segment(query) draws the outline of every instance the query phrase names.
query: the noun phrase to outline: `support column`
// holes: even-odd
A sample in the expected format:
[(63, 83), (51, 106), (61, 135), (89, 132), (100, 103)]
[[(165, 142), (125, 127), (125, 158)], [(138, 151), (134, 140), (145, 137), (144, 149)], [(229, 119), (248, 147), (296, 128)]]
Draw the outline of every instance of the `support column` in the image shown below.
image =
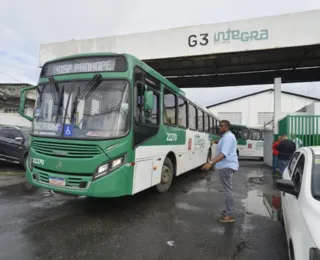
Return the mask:
[(281, 116), (281, 78), (275, 78), (274, 81), (274, 134), (280, 134), (282, 133), (278, 133), (278, 122)]

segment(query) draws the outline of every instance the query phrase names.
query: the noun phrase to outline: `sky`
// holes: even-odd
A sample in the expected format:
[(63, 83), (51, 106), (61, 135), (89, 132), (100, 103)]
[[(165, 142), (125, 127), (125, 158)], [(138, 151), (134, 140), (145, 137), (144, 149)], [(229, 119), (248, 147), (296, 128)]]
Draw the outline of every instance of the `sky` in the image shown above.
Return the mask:
[[(57, 0), (53, 1), (39, 0), (1, 0), (0, 17), (0, 83), (27, 83), (36, 84), (39, 74), (38, 62), (39, 46), (42, 43), (65, 41), (72, 39), (80, 39), (109, 36), (150, 31), (202, 24), (230, 21), (318, 9), (320, 9), (320, 0), (270, 0), (266, 1), (248, 0), (199, 0), (195, 1), (189, 0), (163, 0), (159, 1), (151, 0)], [(201, 96), (198, 89), (186, 89), (187, 96), (195, 96), (197, 101), (205, 105), (209, 105), (272, 87), (273, 86), (249, 86), (238, 88), (219, 88), (201, 89)], [(292, 84), (283, 86), (283, 90), (312, 96), (320, 98), (320, 83), (308, 83), (306, 84)]]

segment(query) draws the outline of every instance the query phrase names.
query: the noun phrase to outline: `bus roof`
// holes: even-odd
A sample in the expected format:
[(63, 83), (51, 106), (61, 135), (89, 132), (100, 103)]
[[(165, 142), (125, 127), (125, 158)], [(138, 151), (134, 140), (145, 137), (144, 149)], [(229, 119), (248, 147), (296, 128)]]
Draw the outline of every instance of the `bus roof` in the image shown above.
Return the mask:
[(141, 60), (134, 56), (130, 54), (124, 53), (123, 54), (108, 52), (98, 52), (94, 53), (90, 53), (76, 54), (62, 57), (51, 60), (47, 62), (42, 66), (44, 66), (48, 63), (64, 60), (68, 59), (77, 58), (92, 56), (125, 56), (127, 60), (130, 65), (134, 66), (136, 65), (167, 86), (168, 88), (182, 96), (193, 103), (204, 111), (218, 119), (216, 115), (215, 115), (208, 109), (205, 106), (201, 105), (194, 101), (186, 97), (185, 92), (175, 85), (170, 81), (156, 71), (151, 67)]
[(247, 126), (238, 124), (231, 124), (231, 127), (244, 128), (249, 128)]

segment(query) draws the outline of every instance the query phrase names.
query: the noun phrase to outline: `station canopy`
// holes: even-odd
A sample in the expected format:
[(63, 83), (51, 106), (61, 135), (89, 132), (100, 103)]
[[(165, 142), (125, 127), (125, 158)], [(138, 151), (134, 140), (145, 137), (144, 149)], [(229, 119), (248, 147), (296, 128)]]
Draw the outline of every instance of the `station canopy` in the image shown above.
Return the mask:
[(181, 88), (196, 87), (214, 87), (248, 85), (267, 84), (273, 83), (275, 77), (281, 77), (284, 83), (320, 81), (320, 10), (310, 11), (237, 21), (187, 27), (135, 34), (79, 40), (75, 40), (56, 43), (40, 44), (40, 67), (47, 61), (64, 56), (83, 53), (98, 52), (129, 53), (144, 61), (164, 76)]

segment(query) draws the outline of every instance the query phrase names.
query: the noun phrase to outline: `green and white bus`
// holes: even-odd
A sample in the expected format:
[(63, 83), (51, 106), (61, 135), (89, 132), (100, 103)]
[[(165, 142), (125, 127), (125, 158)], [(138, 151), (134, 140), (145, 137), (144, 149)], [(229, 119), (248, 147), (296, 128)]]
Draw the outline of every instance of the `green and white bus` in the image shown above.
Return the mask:
[(248, 127), (244, 125), (237, 125), (233, 124), (231, 127), (231, 131), (233, 132), (237, 139), (238, 148), (237, 152), (239, 157), (249, 157), (263, 159), (263, 155), (264, 147), (263, 149), (264, 141), (264, 135), (263, 130), (257, 127), (256, 128), (250, 127)]
[[(215, 150), (216, 145), (214, 141), (218, 139), (218, 118), (205, 108), (186, 98), (185, 93), (142, 61), (128, 54), (100, 53), (92, 53), (65, 57), (46, 62), (42, 68), (38, 86), (22, 89), (19, 113), (32, 122), (31, 136), (29, 140), (30, 149), (27, 161), (26, 174), (28, 182), (33, 185), (59, 192), (88, 197), (114, 197), (134, 194), (154, 186), (160, 192), (168, 191), (173, 178), (202, 165), (210, 159)], [(37, 97), (34, 114), (32, 118), (24, 114), (25, 97), (26, 91), (37, 89)]]

